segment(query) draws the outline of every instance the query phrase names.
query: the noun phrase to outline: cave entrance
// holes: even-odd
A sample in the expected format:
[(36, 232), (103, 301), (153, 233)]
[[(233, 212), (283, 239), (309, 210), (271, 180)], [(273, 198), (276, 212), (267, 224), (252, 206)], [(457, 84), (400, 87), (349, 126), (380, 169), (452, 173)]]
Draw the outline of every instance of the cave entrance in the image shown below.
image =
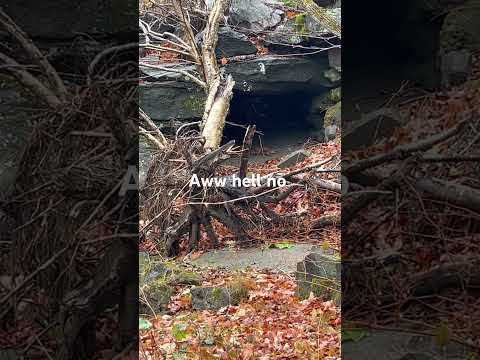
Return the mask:
[(224, 132), (225, 139), (229, 140), (234, 139), (237, 144), (242, 144), (246, 129), (239, 126), (256, 125), (258, 131), (264, 135), (255, 135), (252, 150), (252, 156), (268, 159), (288, 153), (299, 148), (309, 141), (314, 141), (315, 134), (317, 136), (315, 122), (311, 120), (310, 111), (313, 95), (307, 92), (298, 92), (262, 95), (253, 95), (238, 91), (234, 93), (230, 106), (230, 110), (227, 121)]

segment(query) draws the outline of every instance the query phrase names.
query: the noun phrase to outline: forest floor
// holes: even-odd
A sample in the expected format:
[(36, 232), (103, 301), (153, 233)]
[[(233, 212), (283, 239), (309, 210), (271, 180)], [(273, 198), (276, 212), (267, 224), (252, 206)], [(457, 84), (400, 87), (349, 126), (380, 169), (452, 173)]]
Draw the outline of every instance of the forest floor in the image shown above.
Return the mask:
[[(316, 229), (313, 224), (315, 219), (325, 215), (340, 215), (340, 195), (329, 191), (313, 192), (303, 186), (275, 206), (274, 210), (280, 215), (291, 215), (296, 219), (283, 226), (270, 226), (268, 222), (249, 231), (250, 242), (239, 247), (231, 233), (220, 223), (213, 223), (219, 242), (217, 249), (212, 249), (207, 237), (201, 239), (198, 250), (189, 254), (185, 248), (175, 262), (193, 266), (202, 279), (202, 286), (220, 286), (239, 278), (249, 287), (248, 296), (237, 306), (232, 305), (216, 310), (192, 310), (191, 286), (177, 286), (175, 296), (171, 298), (167, 311), (162, 314), (142, 318), (140, 354), (142, 360), (153, 359), (338, 359), (340, 347), (340, 309), (332, 302), (312, 297), (301, 301), (296, 295), (295, 271), (297, 262), (301, 261), (314, 244), (338, 252), (340, 248), (340, 231), (338, 226), (328, 226)], [(331, 163), (339, 167), (340, 145), (339, 140), (321, 144), (312, 144), (304, 146), (311, 154), (306, 160), (287, 170), (299, 169), (336, 155), (339, 157)], [(263, 161), (257, 159), (249, 167), (249, 172), (263, 175), (280, 170), (277, 166), (279, 159)], [(142, 250), (152, 253), (156, 246), (148, 240), (142, 244)], [(321, 173), (323, 179), (333, 179), (339, 174), (333, 173)], [(236, 169), (227, 164), (223, 170), (226, 174)]]
[[(393, 153), (401, 147), (407, 147), (459, 128), (453, 135), (424, 150), (409, 153), (369, 167), (363, 171), (381, 179), (375, 184), (351, 184), (354, 192), (359, 194), (384, 190), (379, 184), (384, 180), (399, 175), (403, 178), (392, 193), (386, 192), (368, 203), (349, 224), (345, 224), (342, 239), (342, 260), (350, 256), (356, 260), (360, 258), (377, 259), (379, 266), (373, 275), (362, 280), (363, 287), (356, 285), (362, 294), (350, 311), (344, 309), (343, 318), (362, 326), (379, 329), (410, 329), (434, 337), (439, 346), (454, 342), (470, 346), (480, 352), (478, 315), (480, 311), (477, 289), (472, 286), (478, 279), (478, 272), (467, 272), (465, 286), (445, 286), (444, 279), (436, 275), (436, 270), (449, 267), (460, 273), (468, 266), (478, 269), (479, 254), (478, 213), (456, 190), (468, 191), (472, 199), (479, 200), (478, 157), (480, 146), (480, 53), (474, 56), (474, 68), (470, 79), (465, 83), (450, 89), (424, 93), (402, 103), (398, 108), (407, 121), (391, 137), (382, 139), (366, 149), (341, 154), (346, 166), (356, 161)], [(408, 97), (409, 93), (418, 93), (418, 88), (405, 83), (393, 97)], [(421, 289), (416, 281), (421, 276), (439, 285), (437, 290)], [(393, 298), (389, 304), (383, 304), (377, 294), (392, 294)], [(442, 184), (437, 191), (418, 185), (422, 184)], [(381, 262), (388, 257), (396, 260), (387, 268)], [(346, 201), (341, 204), (348, 210), (350, 203)], [(355, 202), (355, 196), (349, 196), (349, 201)], [(372, 271), (366, 265), (364, 272)], [(359, 294), (349, 294), (350, 299)], [(411, 171), (401, 170), (413, 167)], [(376, 285), (371, 282), (375, 277)]]

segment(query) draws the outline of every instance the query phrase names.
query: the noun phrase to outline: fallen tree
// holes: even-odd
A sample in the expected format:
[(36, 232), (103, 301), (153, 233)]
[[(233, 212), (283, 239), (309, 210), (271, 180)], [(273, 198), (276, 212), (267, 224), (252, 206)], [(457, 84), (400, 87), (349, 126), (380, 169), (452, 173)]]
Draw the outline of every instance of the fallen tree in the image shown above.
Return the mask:
[[(295, 217), (290, 214), (278, 214), (274, 209), (282, 201), (289, 197), (295, 189), (308, 186), (311, 192), (332, 190), (322, 182), (336, 184), (325, 180), (321, 182), (315, 170), (333, 159), (332, 158), (288, 173), (279, 172), (247, 179), (249, 183), (259, 180), (254, 185), (242, 183), (248, 172), (248, 156), (252, 139), (246, 136), (242, 147), (235, 147), (233, 140), (210, 152), (205, 152), (200, 141), (201, 136), (198, 132), (191, 130), (177, 136), (176, 140), (170, 141), (167, 149), (159, 153), (154, 159), (141, 192), (142, 202), (142, 217), (145, 222), (141, 231), (143, 236), (154, 240), (159, 246), (159, 251), (169, 256), (178, 255), (182, 240), (186, 241), (189, 250), (196, 250), (203, 230), (213, 247), (217, 245), (217, 238), (212, 221), (220, 223), (229, 231), (240, 244), (250, 240), (249, 231), (268, 222), (269, 226), (295, 221)], [(338, 218), (333, 218), (325, 223), (319, 221), (317, 225), (324, 226), (338, 222)], [(230, 165), (234, 159), (238, 160), (238, 167), (224, 166), (227, 159)], [(300, 179), (295, 179), (291, 174), (300, 175), (301, 173), (310, 174)], [(284, 179), (284, 186), (278, 186), (278, 179)], [(249, 128), (247, 135), (253, 131)]]

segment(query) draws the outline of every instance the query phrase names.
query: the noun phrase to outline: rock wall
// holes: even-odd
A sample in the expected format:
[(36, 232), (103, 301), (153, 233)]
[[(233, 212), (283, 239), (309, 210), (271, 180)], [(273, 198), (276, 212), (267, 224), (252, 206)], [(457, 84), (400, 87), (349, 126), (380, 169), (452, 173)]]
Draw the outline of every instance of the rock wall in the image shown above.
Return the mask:
[[(232, 63), (225, 66), (225, 72), (232, 75), (236, 83), (234, 89), (239, 93), (245, 93), (253, 96), (266, 95), (275, 95), (279, 96), (296, 92), (303, 92), (308, 96), (312, 94), (319, 94), (327, 91), (331, 88), (338, 86), (340, 78), (329, 78), (329, 73), (332, 69), (329, 64), (327, 56), (310, 57), (277, 57), (273, 55), (256, 58), (251, 60)], [(155, 121), (167, 121), (173, 119), (182, 121), (202, 117), (205, 95), (200, 88), (189, 82), (185, 81), (178, 76), (167, 74), (162, 71), (145, 68), (141, 70), (150, 77), (149, 81), (143, 83), (140, 87), (140, 105)]]

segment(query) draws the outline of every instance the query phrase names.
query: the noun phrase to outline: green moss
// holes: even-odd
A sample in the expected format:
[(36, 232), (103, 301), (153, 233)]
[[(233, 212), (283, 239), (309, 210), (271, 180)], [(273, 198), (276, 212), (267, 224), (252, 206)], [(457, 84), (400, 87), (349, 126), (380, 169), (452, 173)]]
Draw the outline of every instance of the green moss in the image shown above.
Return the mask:
[(205, 102), (206, 101), (199, 96), (191, 95), (184, 102), (183, 106), (188, 110), (191, 112), (202, 113), (204, 108)]
[(179, 270), (181, 271), (174, 271), (170, 277), (169, 276), (168, 283), (171, 285), (201, 285), (201, 276), (191, 271)]
[(221, 301), (223, 294), (222, 289), (220, 288), (214, 288), (212, 291), (212, 299), (217, 302), (220, 301)]
[(335, 124), (336, 125), (340, 125), (341, 113), (341, 103), (339, 100), (339, 102), (328, 109), (327, 110), (324, 117), (324, 127), (330, 126)]
[(295, 30), (296, 32), (302, 34), (300, 35), (305, 35), (307, 34), (306, 19), (306, 14), (299, 14), (294, 17)]
[(330, 91), (328, 95), (328, 100), (332, 102), (332, 103), (336, 103), (340, 101), (341, 99), (341, 88), (339, 87), (331, 90)]

